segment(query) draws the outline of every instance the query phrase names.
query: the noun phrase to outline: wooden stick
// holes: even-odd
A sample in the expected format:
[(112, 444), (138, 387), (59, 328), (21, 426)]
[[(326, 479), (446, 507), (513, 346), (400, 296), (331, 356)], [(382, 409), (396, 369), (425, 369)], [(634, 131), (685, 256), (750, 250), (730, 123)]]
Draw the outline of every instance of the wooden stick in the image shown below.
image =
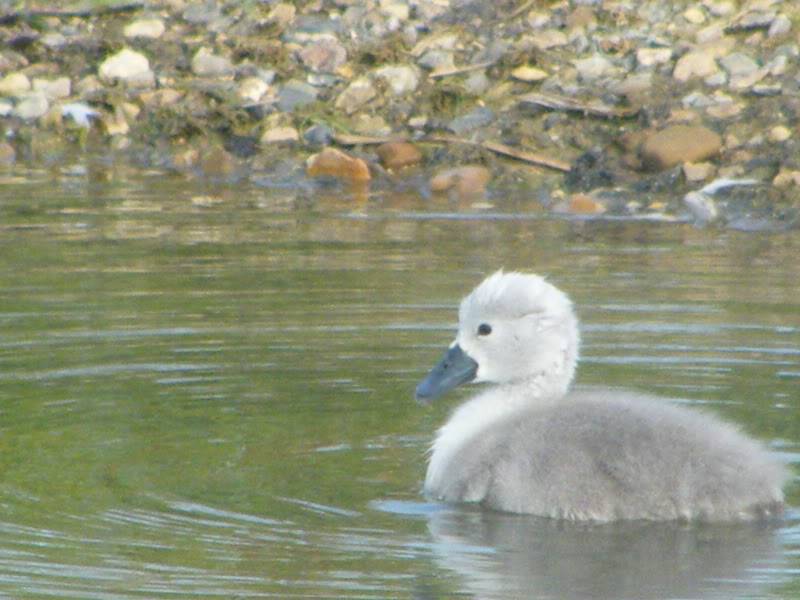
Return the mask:
[(640, 112), (640, 107), (620, 108), (609, 106), (599, 101), (594, 100), (588, 101), (581, 101), (566, 97), (556, 95), (533, 92), (518, 97), (519, 102), (525, 104), (531, 104), (549, 109), (580, 113), (607, 118), (630, 118), (635, 116)]

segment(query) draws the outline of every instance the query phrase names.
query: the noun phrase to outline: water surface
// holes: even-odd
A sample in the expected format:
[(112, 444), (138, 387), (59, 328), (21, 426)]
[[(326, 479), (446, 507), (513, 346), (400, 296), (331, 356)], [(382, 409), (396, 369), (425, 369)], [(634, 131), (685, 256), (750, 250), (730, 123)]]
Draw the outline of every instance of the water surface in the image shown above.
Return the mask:
[[(453, 336), (457, 300), (497, 267), (536, 270), (573, 296), (584, 324), (579, 384), (622, 386), (675, 398), (735, 421), (796, 467), (800, 455), (800, 241), (796, 234), (752, 234), (699, 230), (684, 224), (553, 220), (532, 200), (494, 198), (489, 208), (400, 194), (374, 195), (238, 185), (215, 187), (156, 174), (108, 177), (33, 172), (4, 177), (0, 197), (0, 594), (9, 597), (130, 598), (134, 597), (419, 598), (782, 598), (800, 595), (800, 513), (793, 509), (777, 524), (703, 527), (669, 524), (577, 525), (428, 504), (419, 494), (429, 439), (463, 392), (428, 409), (412, 402), (413, 388)], [(790, 504), (800, 503), (795, 481), (789, 488)]]

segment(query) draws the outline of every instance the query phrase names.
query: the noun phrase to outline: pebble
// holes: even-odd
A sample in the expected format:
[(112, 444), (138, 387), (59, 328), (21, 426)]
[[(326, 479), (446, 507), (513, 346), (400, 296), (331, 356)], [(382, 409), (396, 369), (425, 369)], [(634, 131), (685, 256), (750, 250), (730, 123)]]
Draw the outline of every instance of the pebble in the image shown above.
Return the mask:
[(338, 178), (356, 182), (366, 182), (371, 178), (368, 166), (362, 159), (354, 157), (336, 148), (328, 147), (321, 152), (310, 157), (307, 162), (306, 173), (311, 177), (325, 176)]
[(779, 37), (790, 33), (792, 26), (792, 21), (786, 16), (780, 13), (771, 24), (768, 31), (768, 37), (771, 38)]
[(422, 154), (413, 144), (405, 142), (388, 142), (377, 147), (376, 152), (382, 165), (387, 169), (396, 170), (418, 164), (422, 159)]
[(130, 87), (137, 88), (150, 88), (155, 86), (155, 75), (150, 69), (149, 60), (143, 54), (124, 48), (101, 63), (98, 70), (98, 74), (101, 80), (107, 83), (113, 83), (118, 80)]
[(568, 42), (567, 35), (561, 31), (553, 29), (549, 29), (537, 33), (533, 39), (533, 44), (536, 49), (541, 50), (546, 50), (557, 47), (565, 46)]
[(312, 42), (303, 48), (299, 53), (299, 57), (305, 66), (317, 73), (324, 72), (329, 73), (333, 73), (347, 61), (347, 53), (345, 48), (333, 37), (326, 37)]
[(156, 18), (145, 18), (143, 19), (138, 19), (126, 25), (123, 31), (123, 35), (128, 38), (134, 38), (139, 37), (151, 39), (156, 39), (161, 37), (165, 31), (165, 26), (163, 20)]
[(525, 82), (536, 82), (544, 80), (549, 76), (547, 72), (535, 67), (525, 65), (512, 70), (511, 75), (514, 79)]
[(260, 139), (260, 144), (294, 143), (298, 142), (300, 138), (296, 128), (289, 126), (280, 126), (272, 128), (266, 130)]
[(22, 97), (19, 102), (14, 108), (13, 115), (24, 120), (32, 120), (41, 117), (46, 114), (49, 108), (49, 103), (45, 95), (40, 92), (33, 92)]
[(377, 91), (369, 79), (364, 77), (352, 81), (344, 91), (339, 95), (334, 104), (335, 108), (339, 110), (344, 110), (347, 114), (351, 114), (360, 110), (364, 105), (377, 96)]
[(495, 117), (493, 111), (486, 107), (479, 107), (466, 114), (453, 119), (448, 125), (448, 129), (457, 135), (462, 135), (478, 128), (483, 127), (494, 121)]
[(571, 214), (582, 215), (601, 214), (606, 212), (606, 207), (588, 194), (578, 193), (571, 196), (568, 203), (565, 208), (567, 212)]
[(687, 182), (697, 182), (709, 179), (714, 173), (714, 166), (708, 162), (701, 162), (699, 163), (687, 162), (682, 165), (682, 171)]
[(696, 6), (691, 6), (683, 12), (683, 16), (686, 21), (692, 24), (698, 25), (704, 23), (706, 20), (706, 16), (702, 9)]
[(69, 77), (60, 77), (51, 80), (49, 79), (33, 78), (32, 85), (34, 91), (42, 93), (50, 101), (69, 97), (71, 93), (71, 83)]
[(402, 96), (415, 91), (419, 84), (419, 76), (415, 68), (407, 65), (389, 65), (375, 69), (374, 74), (377, 78), (384, 79), (395, 96)]
[(237, 92), (240, 98), (253, 103), (259, 102), (269, 89), (269, 85), (259, 77), (252, 76), (244, 79), (240, 82)]
[(785, 126), (779, 125), (770, 129), (768, 137), (771, 141), (776, 142), (783, 142), (789, 139), (792, 135), (791, 130)]
[(721, 148), (721, 138), (717, 133), (703, 126), (683, 125), (672, 125), (658, 132), (646, 139), (641, 150), (642, 159), (645, 166), (657, 170), (664, 170), (685, 162), (699, 162), (716, 155)]
[(296, 108), (301, 108), (317, 100), (318, 93), (317, 89), (310, 85), (298, 80), (290, 80), (281, 87), (278, 93), (277, 105), (280, 110), (284, 112), (293, 112)]
[(15, 72), (17, 73), (11, 73), (0, 79), (0, 96), (16, 97), (31, 91), (31, 83), (28, 77), (23, 73)]
[(639, 48), (636, 53), (637, 64), (642, 67), (651, 67), (657, 65), (664, 64), (670, 61), (672, 57), (672, 48)]
[(393, 132), (391, 128), (383, 117), (379, 115), (360, 113), (353, 122), (353, 128), (355, 132), (363, 135), (379, 137), (384, 137), (389, 135)]
[(686, 82), (692, 79), (699, 78), (705, 78), (715, 73), (718, 69), (716, 61), (713, 55), (707, 52), (698, 50), (688, 52), (677, 60), (673, 73), (673, 78), (680, 82)]
[(7, 117), (11, 115), (13, 111), (14, 106), (12, 102), (8, 100), (4, 99), (0, 99), (0, 117)]
[(324, 146), (329, 144), (332, 140), (334, 132), (331, 127), (323, 123), (317, 123), (306, 130), (303, 134), (303, 140), (308, 144), (314, 146)]
[(234, 70), (232, 63), (228, 58), (214, 54), (210, 48), (203, 47), (196, 52), (191, 62), (191, 69), (194, 74), (201, 77), (219, 77), (232, 75)]
[(758, 63), (749, 56), (743, 53), (735, 52), (723, 57), (718, 61), (731, 77), (739, 77), (749, 75), (756, 71), (759, 67)]
[(715, 221), (719, 216), (719, 212), (716, 203), (712, 197), (700, 191), (693, 191), (686, 194), (683, 199), (685, 204), (694, 217), (697, 225), (704, 225)]
[(579, 77), (582, 81), (591, 82), (610, 74), (614, 71), (614, 66), (610, 61), (601, 55), (597, 54), (589, 58), (574, 60), (572, 61), (578, 72)]
[(444, 170), (433, 176), (429, 181), (429, 185), (432, 192), (438, 192), (453, 191), (463, 197), (482, 195), (485, 191), (486, 186), (491, 178), (491, 173), (487, 168), (479, 165), (465, 165)]

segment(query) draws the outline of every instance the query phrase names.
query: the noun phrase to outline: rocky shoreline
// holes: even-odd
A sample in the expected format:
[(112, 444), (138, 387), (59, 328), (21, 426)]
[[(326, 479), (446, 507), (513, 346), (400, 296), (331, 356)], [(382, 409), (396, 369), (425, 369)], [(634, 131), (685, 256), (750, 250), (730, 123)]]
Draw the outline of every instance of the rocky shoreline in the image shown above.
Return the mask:
[(5, 135), (0, 145), (0, 164), (7, 170), (31, 164), (73, 169), (95, 157), (217, 180), (249, 179), (265, 184), (334, 180), (366, 190), (416, 187), (421, 195), (443, 194), (471, 200), (474, 210), (501, 205), (506, 194), (525, 197), (555, 213), (582, 218), (627, 218), (687, 221), (745, 230), (779, 230), (800, 227), (800, 4), (786, 0), (708, 0), (697, 2), (606, 0), (473, 2), (456, 0), (312, 0), (305, 2), (168, 1), (100, 3), (69, 8), (0, 8), (0, 121)]

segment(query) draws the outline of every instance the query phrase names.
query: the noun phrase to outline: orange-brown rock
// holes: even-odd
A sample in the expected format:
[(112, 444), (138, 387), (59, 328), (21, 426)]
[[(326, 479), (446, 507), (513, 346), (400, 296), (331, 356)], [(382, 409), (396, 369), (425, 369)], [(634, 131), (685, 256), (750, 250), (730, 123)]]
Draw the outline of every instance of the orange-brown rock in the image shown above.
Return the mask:
[(376, 150), (381, 163), (386, 169), (397, 170), (406, 167), (418, 164), (422, 159), (422, 154), (413, 144), (405, 142), (387, 142), (379, 146)]
[(320, 176), (326, 176), (339, 178), (355, 182), (365, 182), (371, 179), (368, 165), (364, 160), (351, 156), (346, 153), (335, 148), (328, 147), (319, 153), (308, 158), (306, 171), (308, 175), (313, 177)]
[(487, 184), (491, 178), (491, 172), (486, 168), (479, 165), (463, 165), (465, 166), (456, 167), (442, 171), (433, 176), (429, 183), (431, 191), (436, 192), (442, 192), (452, 190), (463, 196), (472, 195), (480, 195), (484, 193)]
[(606, 212), (606, 207), (602, 204), (587, 194), (577, 193), (570, 197), (568, 208), (569, 213), (574, 214), (600, 214)]
[(655, 170), (663, 170), (685, 162), (700, 162), (716, 155), (720, 150), (722, 143), (720, 136), (713, 131), (703, 126), (681, 125), (673, 125), (662, 130), (649, 137), (644, 143), (641, 150), (642, 159), (645, 166)]

